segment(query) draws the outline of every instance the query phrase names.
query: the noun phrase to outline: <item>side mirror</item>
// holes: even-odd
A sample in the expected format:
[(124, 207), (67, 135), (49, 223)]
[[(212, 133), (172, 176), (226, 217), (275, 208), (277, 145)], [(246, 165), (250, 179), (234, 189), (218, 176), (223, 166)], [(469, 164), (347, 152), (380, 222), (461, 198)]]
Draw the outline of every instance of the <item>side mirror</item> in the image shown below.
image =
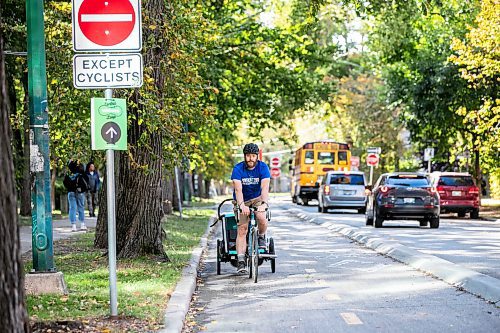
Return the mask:
[(294, 169), (293, 166), (293, 160), (291, 159), (290, 158), (288, 162), (289, 166), (289, 171), (292, 171)]

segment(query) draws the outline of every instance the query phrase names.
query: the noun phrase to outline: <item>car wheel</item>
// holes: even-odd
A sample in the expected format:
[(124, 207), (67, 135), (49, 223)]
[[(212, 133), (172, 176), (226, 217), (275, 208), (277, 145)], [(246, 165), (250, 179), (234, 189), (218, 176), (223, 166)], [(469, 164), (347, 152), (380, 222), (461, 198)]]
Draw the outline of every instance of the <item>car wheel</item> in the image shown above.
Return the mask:
[(428, 223), (427, 220), (419, 220), (420, 227), (426, 227)]
[(306, 206), (308, 206), (309, 200), (308, 199), (304, 199), (303, 201), (303, 205)]
[(372, 225), (373, 225), (374, 219), (373, 221), (373, 217), (369, 217), (368, 211), (366, 211), (365, 214), (365, 221), (367, 226)]
[(470, 213), (470, 217), (471, 219), (475, 219), (479, 218), (479, 209), (473, 209)]
[(318, 212), (322, 212), (322, 209), (321, 204), (322, 203), (318, 202)]
[(377, 228), (381, 228), (383, 224), (383, 218), (377, 213), (377, 209), (375, 206), (374, 211), (374, 227)]
[(465, 211), (461, 211), (459, 212), (458, 213), (458, 217), (462, 218), (465, 217), (466, 214)]
[(361, 214), (365, 214), (366, 210), (366, 208), (360, 208), (359, 210), (358, 208), (358, 213)]
[(430, 221), (430, 228), (434, 229), (439, 228), (439, 225), (440, 221), (439, 217), (432, 217), (434, 218), (430, 218), (429, 223)]

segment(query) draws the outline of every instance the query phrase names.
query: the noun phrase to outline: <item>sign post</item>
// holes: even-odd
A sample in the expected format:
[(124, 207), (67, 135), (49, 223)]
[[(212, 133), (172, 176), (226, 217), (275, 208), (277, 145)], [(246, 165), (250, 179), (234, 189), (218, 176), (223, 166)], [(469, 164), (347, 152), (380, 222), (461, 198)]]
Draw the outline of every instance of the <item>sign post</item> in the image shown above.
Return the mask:
[(277, 178), (279, 178), (281, 175), (281, 168), (280, 170), (281, 164), (281, 160), (279, 156), (276, 156), (271, 158), (271, 176), (273, 179), (273, 188), (274, 196), (276, 196)]
[(425, 148), (424, 153), (424, 161), (428, 161), (427, 170), (429, 174), (431, 171), (431, 161), (434, 156), (434, 148)]
[(379, 157), (378, 153), (368, 153), (366, 160), (367, 161), (367, 165), (370, 166), (370, 171), (369, 184), (372, 185), (373, 185), (373, 169), (376, 165), (377, 167), (379, 162)]
[[(113, 88), (139, 88), (142, 84), (143, 68), (142, 57), (140, 53), (120, 54), (99, 54), (75, 55), (73, 59), (73, 81), (76, 89), (105, 89), (104, 98), (93, 98), (91, 110), (92, 136), (92, 150), (106, 150), (106, 171), (107, 193), (108, 227), (108, 250), (110, 294), (110, 308), (111, 316), (117, 316), (118, 312), (117, 306), (116, 269), (116, 232), (114, 154), (114, 150), (127, 150), (127, 124), (126, 101), (121, 99), (113, 99)], [(82, 0), (72, 0), (72, 14), (73, 48), (75, 52), (139, 52), (142, 48), (142, 36), (141, 5), (140, 0), (106, 1)]]

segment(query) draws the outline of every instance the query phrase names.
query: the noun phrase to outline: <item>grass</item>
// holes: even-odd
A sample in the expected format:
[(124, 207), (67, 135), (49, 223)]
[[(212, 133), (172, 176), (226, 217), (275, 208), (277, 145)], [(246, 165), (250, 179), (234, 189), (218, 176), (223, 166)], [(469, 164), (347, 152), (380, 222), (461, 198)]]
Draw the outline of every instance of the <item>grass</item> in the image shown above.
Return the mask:
[[(164, 311), (169, 297), (181, 275), (182, 270), (190, 259), (193, 248), (199, 244), (200, 239), (207, 227), (208, 218), (213, 215), (213, 210), (192, 209), (186, 213), (183, 220), (175, 216), (168, 216), (164, 223), (167, 235), (164, 243), (170, 262), (162, 262), (153, 257), (143, 257), (131, 260), (118, 260), (117, 273), (118, 309), (120, 316), (133, 317), (143, 320), (155, 328), (162, 324)], [(104, 317), (109, 315), (108, 259), (101, 251), (93, 248), (94, 231), (79, 236), (56, 242), (54, 246), (55, 264), (58, 270), (63, 272), (66, 283), (70, 292), (67, 296), (48, 295), (27, 297), (28, 312), (32, 321), (88, 320), (92, 318)], [(31, 263), (27, 260), (24, 267), (31, 268)]]

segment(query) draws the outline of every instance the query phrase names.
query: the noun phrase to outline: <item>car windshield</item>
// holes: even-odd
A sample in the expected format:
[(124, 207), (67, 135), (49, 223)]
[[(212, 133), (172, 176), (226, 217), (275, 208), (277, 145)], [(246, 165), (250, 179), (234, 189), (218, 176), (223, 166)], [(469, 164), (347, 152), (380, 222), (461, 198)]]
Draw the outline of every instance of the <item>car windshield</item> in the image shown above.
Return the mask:
[(451, 186), (474, 186), (473, 179), (469, 176), (441, 176), (438, 182), (438, 185)]
[(351, 174), (353, 175), (343, 174), (335, 174), (331, 176), (330, 180), (330, 184), (334, 184), (355, 185), (363, 185), (364, 187), (364, 176), (362, 175), (357, 175)]
[(430, 184), (427, 178), (422, 176), (415, 176), (411, 175), (409, 176), (397, 176), (389, 177), (387, 180), (386, 184), (389, 185), (407, 186), (412, 187), (426, 186)]

